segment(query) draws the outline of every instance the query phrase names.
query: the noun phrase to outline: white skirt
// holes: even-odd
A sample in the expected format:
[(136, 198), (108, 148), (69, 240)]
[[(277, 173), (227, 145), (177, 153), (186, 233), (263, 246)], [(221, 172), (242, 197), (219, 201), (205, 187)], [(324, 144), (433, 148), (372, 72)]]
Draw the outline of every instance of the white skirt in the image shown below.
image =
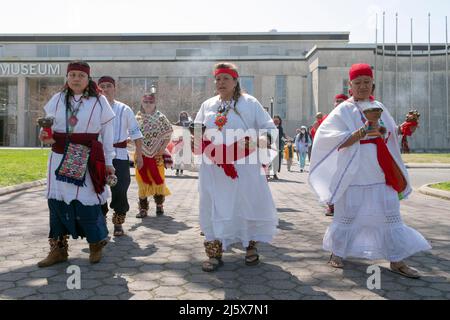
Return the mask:
[(103, 204), (105, 203), (110, 195), (110, 190), (108, 186), (105, 186), (105, 191), (101, 194), (96, 194), (94, 188), (91, 178), (88, 172), (86, 173), (85, 186), (80, 187), (70, 183), (56, 180), (55, 171), (59, 166), (64, 155), (53, 152), (51, 152), (49, 156), (47, 178), (47, 193), (46, 198), (62, 201), (69, 205), (74, 200), (78, 200), (84, 205), (89, 206)]
[(223, 169), (215, 165), (201, 164), (200, 169), (199, 182), (200, 204), (200, 226), (205, 235), (205, 241), (221, 240), (224, 251), (230, 244), (241, 243), (243, 247), (247, 247), (250, 240), (261, 242), (270, 243), (277, 232), (278, 219), (275, 205), (265, 175), (262, 171), (261, 165), (235, 164), (239, 176), (235, 181), (225, 175)]
[(323, 248), (343, 258), (352, 257), (363, 258), (373, 260), (383, 259), (393, 262), (398, 262), (418, 252), (431, 249), (430, 245), (420, 233), (404, 224), (400, 215), (400, 202), (396, 191), (384, 183), (379, 183), (374, 185), (362, 186), (350, 186), (335, 205), (335, 215), (333, 223), (327, 230), (323, 240)]

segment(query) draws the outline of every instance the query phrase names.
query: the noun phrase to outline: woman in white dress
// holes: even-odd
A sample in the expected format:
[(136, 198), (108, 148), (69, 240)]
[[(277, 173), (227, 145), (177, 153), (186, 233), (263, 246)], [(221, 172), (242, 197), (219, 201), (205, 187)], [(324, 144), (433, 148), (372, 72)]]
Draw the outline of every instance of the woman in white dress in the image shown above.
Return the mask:
[(401, 158), (398, 138), (399, 128), (385, 106), (371, 97), (373, 85), (373, 75), (371, 67), (366, 64), (355, 64), (350, 70), (350, 86), (354, 96), (336, 107), (319, 128), (313, 146), (309, 182), (322, 202), (335, 205), (335, 219), (324, 236), (323, 245), (324, 249), (331, 252), (330, 265), (336, 268), (343, 268), (343, 259), (350, 257), (366, 258), (372, 260), (385, 259), (391, 262), (390, 267), (392, 271), (413, 278), (419, 278), (419, 273), (407, 266), (403, 260), (415, 253), (432, 248), (420, 233), (404, 224), (400, 214), (400, 199), (406, 198), (412, 192), (407, 171)]
[[(249, 163), (249, 156), (259, 147), (263, 148), (267, 147), (267, 131), (277, 130), (270, 116), (256, 99), (249, 95), (241, 93), (236, 66), (230, 63), (219, 63), (214, 68), (215, 84), (218, 95), (204, 102), (196, 116), (194, 123), (204, 125), (206, 129), (201, 146), (198, 137), (194, 138), (194, 146), (197, 154), (203, 152), (203, 161), (200, 166), (199, 175), (200, 211), (200, 225), (205, 238), (204, 242), (206, 253), (209, 259), (204, 262), (202, 266), (203, 271), (208, 272), (214, 271), (223, 264), (222, 254), (231, 244), (241, 243), (246, 250), (245, 263), (250, 266), (258, 264), (259, 258), (256, 247), (257, 241), (270, 243), (276, 233), (278, 222), (275, 205), (260, 161), (255, 160), (253, 164)], [(214, 146), (216, 151), (227, 149), (226, 154), (227, 160), (220, 162), (208, 148), (209, 143)], [(243, 155), (239, 151), (234, 155), (230, 155), (229, 149), (237, 150), (238, 146), (242, 146)], [(255, 133), (250, 141), (244, 131), (252, 129)], [(216, 139), (211, 144), (212, 136)], [(215, 159), (210, 162), (204, 159)], [(242, 158), (245, 163), (239, 163)]]
[(113, 124), (114, 114), (106, 98), (100, 94), (101, 91), (90, 77), (90, 66), (85, 62), (77, 61), (69, 64), (67, 70), (67, 83), (62, 91), (54, 95), (44, 108), (47, 118), (53, 118), (53, 140), (50, 140), (47, 132), (43, 130), (38, 138), (45, 143), (52, 142), (52, 151), (49, 156), (47, 180), (47, 196), (50, 215), (50, 230), (49, 234), (50, 252), (47, 258), (38, 263), (38, 267), (45, 267), (68, 260), (68, 236), (72, 235), (74, 239), (86, 237), (90, 250), (90, 263), (98, 263), (101, 258), (102, 248), (107, 244), (108, 232), (101, 208), (101, 204), (106, 202), (110, 192), (106, 185), (106, 175), (112, 175), (115, 171), (112, 162), (114, 157), (113, 138)]

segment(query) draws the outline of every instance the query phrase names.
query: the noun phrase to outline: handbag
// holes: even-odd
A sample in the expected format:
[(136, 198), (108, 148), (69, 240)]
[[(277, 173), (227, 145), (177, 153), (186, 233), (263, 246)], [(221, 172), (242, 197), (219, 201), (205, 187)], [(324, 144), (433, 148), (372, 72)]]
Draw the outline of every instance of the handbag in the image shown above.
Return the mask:
[(56, 180), (74, 184), (78, 186), (85, 186), (85, 182), (88, 165), (88, 162), (90, 154), (90, 148), (84, 145), (72, 143), (68, 142), (65, 149), (62, 161), (58, 167), (55, 172)]

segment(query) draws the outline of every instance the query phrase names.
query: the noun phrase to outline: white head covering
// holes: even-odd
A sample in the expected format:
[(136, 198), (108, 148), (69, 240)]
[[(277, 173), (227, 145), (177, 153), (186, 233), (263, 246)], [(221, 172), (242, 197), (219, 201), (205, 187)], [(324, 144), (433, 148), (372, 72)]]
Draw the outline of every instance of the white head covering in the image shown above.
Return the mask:
[(381, 108), (382, 109), (376, 101), (365, 100), (363, 101), (357, 101), (356, 104), (360, 107), (363, 112), (369, 109), (377, 108)]

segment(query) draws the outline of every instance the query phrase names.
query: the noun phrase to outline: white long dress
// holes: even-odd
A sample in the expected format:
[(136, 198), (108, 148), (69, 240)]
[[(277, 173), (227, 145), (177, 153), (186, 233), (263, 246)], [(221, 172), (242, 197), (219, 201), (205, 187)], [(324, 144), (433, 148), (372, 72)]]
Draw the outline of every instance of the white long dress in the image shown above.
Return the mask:
[[(103, 144), (106, 165), (112, 165), (112, 161), (115, 155), (113, 145), (113, 120), (115, 116), (107, 100), (104, 96), (99, 96), (98, 102), (96, 97), (83, 98), (83, 102), (77, 115), (78, 121), (74, 128), (73, 133), (99, 133), (99, 139)], [(95, 193), (92, 181), (90, 175), (86, 174), (85, 186), (80, 187), (73, 184), (56, 180), (55, 171), (58, 167), (64, 155), (52, 152), (49, 155), (47, 179), (47, 199), (55, 199), (69, 204), (74, 200), (78, 200), (84, 205), (90, 206), (105, 203), (110, 194), (109, 186), (105, 186), (105, 191), (99, 195)], [(50, 100), (44, 108), (47, 117), (54, 117), (55, 119), (52, 128), (53, 132), (57, 132), (66, 133), (66, 114), (65, 97), (64, 93), (56, 93)], [(79, 99), (80, 95), (75, 97)]]
[(404, 224), (400, 214), (400, 202), (398, 193), (391, 187), (386, 184), (386, 179), (377, 159), (377, 150), (375, 144), (364, 144), (356, 143), (352, 146), (338, 151), (339, 146), (349, 138), (351, 134), (363, 125), (365, 120), (362, 111), (368, 107), (376, 107), (383, 108), (382, 120), (387, 130), (386, 138), (388, 137), (387, 147), (401, 171), (409, 184), (403, 194), (405, 198), (412, 192), (407, 171), (401, 158), (396, 124), (386, 108), (379, 102), (354, 102), (352, 99), (339, 105), (327, 118), (322, 124), (317, 132), (313, 146), (309, 179), (310, 183), (322, 202), (335, 205), (335, 214), (333, 222), (326, 232), (323, 241), (323, 248), (343, 258), (352, 257), (366, 258), (371, 260), (384, 259), (393, 262), (398, 262), (420, 251), (432, 249), (429, 244), (420, 233)]
[[(261, 163), (251, 164), (244, 163), (235, 165), (239, 177), (234, 180), (224, 174), (223, 169), (214, 164), (202, 162), (199, 171), (200, 215), (200, 226), (205, 235), (206, 241), (221, 240), (224, 250), (231, 244), (240, 243), (246, 248), (251, 240), (263, 242), (271, 242), (277, 230), (278, 221), (275, 205), (265, 175), (262, 170)], [(276, 128), (269, 115), (254, 97), (244, 94), (239, 100), (236, 107), (240, 116), (232, 110), (228, 113), (228, 121), (222, 131), (222, 137), (227, 145), (234, 143), (232, 139), (227, 140), (226, 131), (236, 129), (265, 129), (272, 130)], [(214, 123), (220, 103), (219, 95), (203, 102), (194, 123), (203, 123), (208, 128), (218, 128)]]

